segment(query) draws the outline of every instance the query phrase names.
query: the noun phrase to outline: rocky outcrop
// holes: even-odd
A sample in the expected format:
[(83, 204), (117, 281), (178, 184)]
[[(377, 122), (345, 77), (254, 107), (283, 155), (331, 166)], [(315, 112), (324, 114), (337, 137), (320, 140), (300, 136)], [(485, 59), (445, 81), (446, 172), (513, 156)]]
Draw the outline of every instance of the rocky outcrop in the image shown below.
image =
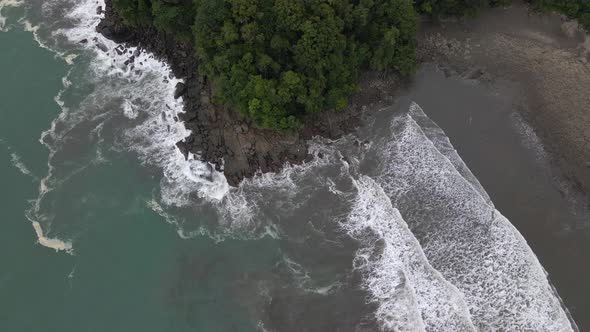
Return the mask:
[[(364, 75), (373, 81), (391, 80), (381, 85), (384, 89), (376, 89), (370, 84), (371, 94), (361, 92), (353, 98), (350, 106), (345, 111), (328, 111), (304, 118), (304, 127), (297, 133), (284, 134), (256, 127), (227, 107), (212, 103), (213, 87), (211, 83), (197, 73), (198, 64), (191, 43), (177, 41), (173, 36), (159, 32), (152, 27), (138, 27), (131, 29), (125, 26), (112, 7), (111, 0), (106, 0), (106, 7), (97, 9), (106, 15), (97, 27), (97, 31), (112, 40), (146, 49), (167, 62), (170, 66), (175, 76), (184, 79), (185, 83), (176, 87), (175, 98), (183, 97), (185, 110), (181, 118), (192, 134), (177, 145), (185, 156), (190, 152), (213, 164), (218, 171), (222, 169), (230, 185), (236, 186), (243, 179), (259, 173), (279, 171), (287, 163), (297, 164), (308, 161), (312, 158), (308, 153), (307, 141), (317, 135), (334, 139), (351, 132), (358, 126), (362, 110), (377, 100), (386, 100), (396, 86), (397, 81), (394, 75), (386, 76), (370, 73)], [(375, 91), (379, 92), (374, 98)]]

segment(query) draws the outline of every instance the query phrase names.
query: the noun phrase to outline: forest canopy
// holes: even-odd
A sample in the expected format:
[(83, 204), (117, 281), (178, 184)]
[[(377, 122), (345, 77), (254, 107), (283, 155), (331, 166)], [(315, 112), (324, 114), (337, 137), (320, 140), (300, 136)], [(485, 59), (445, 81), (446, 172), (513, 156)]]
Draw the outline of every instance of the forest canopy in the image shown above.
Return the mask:
[[(341, 109), (346, 107), (361, 70), (370, 69), (381, 71), (394, 70), (405, 76), (415, 72), (415, 37), (419, 14), (435, 17), (475, 15), (481, 8), (509, 4), (510, 0), (198, 0), (113, 0), (113, 6), (128, 26), (153, 26), (157, 29), (174, 35), (181, 40), (193, 42), (200, 65), (199, 72), (214, 83), (216, 93), (215, 100), (236, 110), (260, 127), (283, 131), (296, 129), (301, 126), (302, 116), (328, 109)], [(560, 11), (590, 26), (590, 0), (532, 0), (540, 9)]]

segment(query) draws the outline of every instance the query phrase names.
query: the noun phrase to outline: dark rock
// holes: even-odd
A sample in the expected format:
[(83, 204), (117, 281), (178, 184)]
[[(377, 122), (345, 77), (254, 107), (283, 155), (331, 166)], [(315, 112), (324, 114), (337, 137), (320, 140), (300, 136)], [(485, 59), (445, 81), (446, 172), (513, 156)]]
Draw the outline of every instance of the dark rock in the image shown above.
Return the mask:
[(176, 146), (177, 146), (181, 153), (184, 155), (186, 161), (187, 158), (188, 160), (189, 147), (186, 142), (181, 141), (179, 142), (177, 142)]
[(177, 99), (184, 95), (186, 92), (186, 86), (184, 83), (180, 82), (176, 84), (174, 95), (174, 98)]
[(83, 44), (87, 44), (88, 43), (88, 39), (82, 39), (79, 43)]
[[(356, 115), (345, 112), (326, 112), (304, 119), (305, 125), (301, 132), (296, 135), (285, 135), (257, 128), (248, 124), (239, 114), (227, 108), (213, 104), (210, 97), (214, 94), (214, 88), (206, 78), (198, 74), (198, 64), (192, 44), (178, 41), (172, 36), (148, 26), (128, 30), (112, 7), (112, 0), (105, 0), (104, 17), (95, 29), (104, 36), (118, 43), (126, 43), (124, 47), (117, 50), (127, 52), (129, 46), (137, 47), (127, 61), (129, 65), (136, 60), (144, 49), (151, 53), (150, 57), (166, 61), (172, 70), (168, 78), (181, 78), (186, 83), (178, 83), (175, 88), (174, 98), (184, 97), (184, 112), (177, 117), (173, 117), (174, 121), (183, 120), (185, 127), (191, 131), (191, 135), (175, 145), (187, 159), (189, 152), (199, 156), (201, 160), (208, 162), (218, 171), (223, 171), (229, 184), (237, 187), (243, 178), (253, 176), (260, 172), (275, 172), (280, 170), (286, 161), (293, 163), (310, 162), (315, 158), (308, 153), (306, 141), (317, 135), (328, 137), (337, 137), (351, 131), (357, 125), (356, 116), (364, 104), (360, 104)], [(189, 0), (163, 0), (170, 5)], [(135, 69), (133, 74), (142, 75), (142, 71)], [(318, 153), (318, 158), (324, 158), (323, 153)], [(213, 174), (209, 174), (204, 177), (209, 178)]]
[(98, 49), (99, 49), (104, 52), (107, 52), (108, 51), (108, 47), (102, 43), (97, 43), (96, 45)]

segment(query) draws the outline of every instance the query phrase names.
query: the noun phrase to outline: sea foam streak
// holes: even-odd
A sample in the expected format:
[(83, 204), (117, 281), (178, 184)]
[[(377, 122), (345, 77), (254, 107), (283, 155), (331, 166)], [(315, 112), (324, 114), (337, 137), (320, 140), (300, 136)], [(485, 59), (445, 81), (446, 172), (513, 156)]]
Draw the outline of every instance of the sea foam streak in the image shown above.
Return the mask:
[(63, 251), (71, 253), (72, 251), (72, 243), (68, 241), (63, 241), (58, 239), (52, 238), (48, 238), (45, 236), (40, 224), (39, 222), (33, 221), (32, 224), (38, 238), (38, 243), (48, 248), (51, 248), (57, 251)]
[(36, 179), (36, 176), (32, 174), (32, 173), (26, 166), (19, 155), (15, 153), (11, 153), (11, 161), (14, 167), (15, 167), (23, 174), (32, 177)]
[(479, 186), (466, 179), (456, 166), (457, 160), (451, 162), (425, 134), (413, 117), (420, 109), (415, 105), (412, 111), (404, 115), (395, 117), (391, 125), (392, 137), (378, 147), (383, 157), (383, 168), (377, 180), (418, 239), (430, 264), (463, 293), (475, 327), (480, 330), (549, 331), (572, 331), (572, 325), (547, 279), (546, 273), (520, 233), (489, 202), (488, 197), (479, 190)]
[(351, 236), (360, 240), (365, 246), (357, 253), (354, 266), (365, 275), (364, 285), (371, 293), (372, 299), (378, 303), (376, 317), (382, 323), (385, 330), (392, 331), (475, 331), (469, 312), (460, 292), (443, 278), (428, 262), (419, 243), (409, 229), (397, 209), (393, 208), (389, 199), (378, 184), (368, 176), (362, 176), (354, 183), (358, 190), (358, 196), (354, 203), (351, 214), (343, 226)]
[[(114, 50), (118, 45), (97, 33), (95, 29), (101, 18), (95, 9), (99, 6), (105, 6), (103, 1), (62, 1), (43, 2), (43, 16), (51, 22), (34, 26), (26, 20), (28, 26), (44, 48), (49, 46), (67, 62), (74, 65), (64, 80), (64, 88), (55, 99), (62, 111), (43, 134), (41, 141), (50, 151), (48, 174), (41, 182), (37, 201), (27, 215), (41, 227), (51, 223), (53, 232), (61, 236), (72, 237), (76, 234), (67, 234), (67, 227), (60, 227), (60, 221), (44, 208), (46, 200), (59, 199), (59, 195), (47, 195), (60, 187), (66, 180), (97, 160), (104, 161), (102, 144), (107, 145), (106, 150), (115, 144), (120, 148), (136, 152), (144, 164), (162, 169), (161, 196), (163, 204), (179, 207), (189, 204), (191, 194), (213, 202), (221, 200), (230, 189), (224, 177), (193, 154), (186, 160), (175, 144), (191, 134), (177, 118), (183, 110), (183, 102), (173, 98), (175, 86), (180, 80), (171, 76), (169, 67), (149, 54), (131, 47), (122, 54)], [(86, 154), (98, 154), (93, 158), (84, 157), (76, 167), (62, 160), (69, 150), (80, 150), (75, 144), (87, 146)], [(73, 89), (82, 89), (92, 87), (81, 102), (70, 101)], [(132, 54), (136, 57), (133, 66), (124, 64)], [(87, 138), (78, 136), (82, 131), (90, 132)], [(111, 130), (106, 135), (102, 134), (104, 130)], [(105, 136), (112, 140), (105, 143)]]

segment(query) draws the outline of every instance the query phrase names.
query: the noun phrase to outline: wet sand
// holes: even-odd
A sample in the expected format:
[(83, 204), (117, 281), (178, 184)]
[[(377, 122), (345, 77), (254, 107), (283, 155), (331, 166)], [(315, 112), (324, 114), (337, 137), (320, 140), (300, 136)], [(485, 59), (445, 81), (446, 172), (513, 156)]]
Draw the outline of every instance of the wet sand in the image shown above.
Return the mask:
[(416, 77), (415, 82), (401, 102), (416, 101), (447, 134), (459, 153), (490, 195), (500, 211), (519, 229), (538, 257), (581, 330), (590, 329), (590, 225), (590, 64), (590, 38), (574, 24), (556, 15), (541, 15), (531, 12), (526, 5), (517, 3), (509, 8), (489, 10), (480, 17), (462, 22), (448, 22), (425, 25), (420, 38), (419, 55), (422, 61), (438, 65), (426, 65)]
[(424, 61), (447, 65), (447, 72), (490, 83), (505, 79), (521, 86), (519, 98), (519, 110), (524, 118), (530, 122), (551, 156), (551, 162), (560, 169), (572, 187), (579, 191), (590, 192), (590, 98), (588, 94), (590, 90), (590, 36), (586, 35), (573, 22), (569, 22), (557, 15), (541, 15), (531, 12), (528, 6), (518, 3), (506, 9), (494, 9), (484, 13), (481, 17), (463, 22), (450, 22), (425, 25), (420, 39), (419, 56)]

